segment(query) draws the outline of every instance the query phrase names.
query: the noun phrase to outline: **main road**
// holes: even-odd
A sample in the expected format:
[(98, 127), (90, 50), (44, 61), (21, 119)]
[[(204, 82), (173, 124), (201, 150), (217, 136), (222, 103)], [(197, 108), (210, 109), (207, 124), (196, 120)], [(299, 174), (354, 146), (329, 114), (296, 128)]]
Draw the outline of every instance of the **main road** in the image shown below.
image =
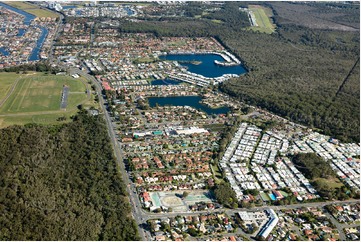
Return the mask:
[(359, 200), (355, 199), (350, 199), (352, 200), (342, 201), (331, 201), (325, 202), (303, 203), (289, 205), (277, 206), (262, 206), (250, 208), (225, 209), (208, 210), (202, 211), (189, 212), (177, 213), (163, 213), (159, 214), (153, 213), (146, 213), (145, 217), (147, 217), (147, 219), (158, 218), (170, 217), (174, 217), (178, 215), (185, 216), (191, 215), (206, 214), (213, 212), (224, 212), (228, 214), (229, 215), (243, 211), (256, 211), (263, 210), (268, 208), (278, 211), (276, 210), (291, 209), (296, 209), (306, 207), (315, 208), (313, 207), (319, 208), (332, 204), (342, 204), (355, 203), (359, 203)]
[(113, 148), (115, 157), (124, 182), (126, 185), (127, 192), (128, 192), (132, 210), (132, 214), (139, 228), (139, 233), (142, 240), (150, 240), (150, 236), (145, 229), (146, 219), (142, 215), (142, 210), (140, 202), (135, 192), (135, 188), (128, 175), (126, 171), (124, 162), (123, 161), (123, 156), (118, 140), (117, 142), (115, 131), (114, 132), (115, 127), (112, 122), (109, 114), (107, 110), (105, 105), (105, 101), (102, 94), (102, 87), (98, 81), (92, 76), (85, 72), (75, 68), (69, 68), (70, 75), (75, 74), (80, 75), (93, 82), (94, 85), (99, 98), (99, 103), (102, 110), (104, 114), (105, 120), (108, 127), (108, 132)]

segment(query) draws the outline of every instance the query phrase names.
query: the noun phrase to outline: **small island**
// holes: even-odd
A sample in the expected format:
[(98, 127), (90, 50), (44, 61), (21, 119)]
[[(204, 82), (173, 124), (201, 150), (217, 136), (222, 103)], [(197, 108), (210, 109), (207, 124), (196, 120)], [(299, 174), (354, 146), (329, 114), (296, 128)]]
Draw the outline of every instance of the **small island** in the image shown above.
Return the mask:
[(190, 61), (186, 60), (182, 61), (178, 60), (177, 62), (179, 62), (181, 64), (189, 64), (198, 65), (202, 64), (202, 61), (194, 60), (188, 60)]

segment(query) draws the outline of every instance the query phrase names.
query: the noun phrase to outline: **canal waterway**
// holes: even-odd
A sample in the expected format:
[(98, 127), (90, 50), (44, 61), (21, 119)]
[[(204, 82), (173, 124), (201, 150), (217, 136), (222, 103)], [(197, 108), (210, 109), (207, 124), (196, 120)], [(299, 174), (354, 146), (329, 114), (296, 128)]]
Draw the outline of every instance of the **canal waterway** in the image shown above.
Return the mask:
[(134, 15), (134, 11), (128, 7), (124, 7), (124, 9), (127, 13), (129, 17), (130, 16)]
[(47, 29), (43, 27), (39, 26), (37, 27), (41, 29), (41, 34), (39, 38), (36, 43), (36, 47), (33, 50), (29, 58), (29, 61), (34, 61), (39, 60), (39, 54), (41, 50), (42, 45), (44, 42), (48, 34), (48, 29)]
[(178, 85), (182, 82), (174, 80), (170, 79), (163, 79), (165, 80), (157, 79), (159, 80), (155, 80), (151, 81), (151, 85)]
[(0, 54), (4, 56), (8, 56), (9, 54), (9, 53), (6, 48), (2, 47), (0, 47)]
[(203, 99), (199, 96), (179, 96), (175, 97), (171, 96), (173, 97), (149, 97), (148, 99), (150, 107), (155, 107), (157, 103), (160, 106), (189, 106), (203, 111), (209, 115), (214, 114), (225, 114), (229, 112), (231, 110), (227, 107), (224, 107), (213, 109), (199, 102)]
[(77, 6), (71, 5), (65, 5), (67, 6), (62, 6), (63, 11), (64, 10), (69, 9), (73, 9), (77, 8)]
[(1, 6), (10, 10), (19, 14), (23, 15), (25, 18), (23, 23), (26, 25), (30, 25), (31, 21), (36, 18), (35, 17), (35, 16), (29, 13), (22, 10), (0, 2), (0, 6)]
[(18, 32), (17, 36), (21, 37), (22, 36), (25, 34), (26, 30), (27, 29), (19, 29)]
[[(39, 54), (41, 50), (41, 48), (48, 34), (48, 30), (46, 28), (39, 26), (33, 26), (38, 28), (41, 30), (41, 34), (36, 42), (36, 47), (33, 49), (31, 54), (28, 60), (31, 61), (35, 61), (40, 59)], [(31, 21), (35, 19), (35, 15), (33, 15), (22, 10), (0, 2), (0, 6), (1, 6), (15, 12), (24, 16), (24, 20), (23, 24), (29, 26), (31, 22)], [(19, 36), (23, 36), (26, 30), (22, 29), (20, 29), (18, 35)]]
[(221, 66), (214, 63), (215, 60), (221, 61), (225, 61), (220, 55), (214, 54), (169, 54), (158, 57), (162, 60), (178, 61), (181, 65), (187, 67), (188, 71), (208, 77), (210, 78), (219, 77), (225, 74), (235, 74), (239, 75), (248, 72), (242, 65), (230, 66)]

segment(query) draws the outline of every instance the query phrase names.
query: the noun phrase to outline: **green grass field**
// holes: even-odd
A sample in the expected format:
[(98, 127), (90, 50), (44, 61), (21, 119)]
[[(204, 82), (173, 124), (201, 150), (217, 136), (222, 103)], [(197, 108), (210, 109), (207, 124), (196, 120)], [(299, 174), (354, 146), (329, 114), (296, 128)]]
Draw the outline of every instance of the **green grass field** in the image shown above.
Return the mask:
[(222, 182), (223, 181), (223, 177), (222, 174), (217, 165), (211, 165), (211, 167), (214, 173), (215, 178), (215, 182), (218, 184)]
[(313, 180), (314, 181), (321, 181), (326, 187), (333, 188), (339, 188), (343, 186), (343, 184), (338, 178), (328, 179), (322, 178), (318, 178)]
[[(77, 105), (82, 104), (86, 107), (94, 106), (98, 107), (94, 100), (94, 95), (89, 100), (85, 90), (91, 86), (85, 82), (82, 78), (77, 79), (67, 76), (59, 76), (33, 72), (28, 74), (4, 73), (0, 73), (0, 102), (9, 92), (11, 93), (6, 100), (0, 107), (0, 128), (15, 124), (38, 123), (47, 124), (60, 122), (57, 119), (64, 116), (69, 121), (71, 116), (77, 112)], [(61, 95), (63, 89), (63, 85), (69, 86), (69, 92), (67, 106), (66, 110), (60, 109)], [(12, 93), (11, 88), (16, 80), (18, 80)]]
[(6, 96), (15, 82), (16, 79), (22, 76), (23, 75), (11, 73), (2, 72), (4, 73), (0, 73), (0, 103)]
[(27, 10), (23, 10), (30, 13), (40, 18), (42, 17), (46, 17), (57, 18), (58, 16), (58, 15), (50, 11), (45, 10), (41, 9), (25, 9)]
[(40, 18), (43, 17), (48, 17), (55, 18), (59, 17), (57, 13), (48, 10), (42, 9), (35, 5), (30, 4), (25, 2), (15, 1), (5, 1), (4, 3), (6, 4), (14, 7), (25, 11), (34, 15)]
[(225, 125), (223, 124), (219, 124), (215, 123), (217, 124), (206, 124), (202, 126), (206, 129), (208, 129), (213, 132), (222, 131), (224, 128), (225, 130)]
[(186, 45), (186, 42), (183, 40), (179, 40), (177, 41), (171, 41), (167, 43), (167, 46), (169, 46), (182, 47)]
[(262, 200), (266, 201), (270, 201), (270, 199), (268, 195), (266, 193), (262, 192), (261, 191), (260, 195), (262, 199)]
[(210, 20), (215, 23), (218, 23), (219, 24), (224, 22), (221, 20), (215, 19)]
[(249, 9), (252, 10), (255, 16), (258, 26), (249, 27), (249, 29), (256, 31), (257, 31), (270, 34), (274, 32), (275, 28), (275, 25), (271, 23), (270, 17), (272, 16), (272, 12), (268, 9), (264, 7), (257, 5), (248, 5)]
[(155, 61), (155, 59), (150, 57), (140, 57), (142, 58), (138, 58), (133, 61), (136, 63), (151, 63)]
[[(74, 79), (70, 77), (49, 75), (36, 75), (30, 76), (26, 76), (20, 79), (17, 84), (14, 91), (0, 109), (0, 113), (9, 113), (30, 112), (53, 111), (60, 109), (60, 102), (63, 85), (68, 85), (70, 88), (70, 92), (68, 100), (69, 107), (78, 103), (79, 103), (87, 97), (85, 93), (86, 88), (83, 83), (79, 80)], [(75, 95), (72, 92), (77, 92)], [(78, 92), (82, 92), (82, 94), (78, 93)]]
[[(3, 128), (12, 125), (23, 125), (29, 123), (35, 123), (48, 125), (52, 124), (56, 124), (65, 123), (71, 121), (70, 117), (75, 114), (76, 114), (76, 111), (72, 110), (74, 111), (63, 112), (48, 114), (36, 114), (34, 115), (30, 114), (25, 115), (13, 116), (0, 117), (0, 128)], [(57, 120), (61, 117), (65, 117), (66, 119), (62, 121)]]

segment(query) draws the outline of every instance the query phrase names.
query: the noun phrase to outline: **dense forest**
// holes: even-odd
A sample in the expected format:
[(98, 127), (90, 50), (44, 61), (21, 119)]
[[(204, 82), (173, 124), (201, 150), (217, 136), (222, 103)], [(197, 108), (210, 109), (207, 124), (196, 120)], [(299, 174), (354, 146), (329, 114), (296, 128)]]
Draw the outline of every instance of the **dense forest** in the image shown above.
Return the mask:
[(332, 169), (330, 165), (327, 161), (313, 153), (307, 153), (305, 154), (302, 153), (295, 155), (292, 160), (293, 162), (297, 167), (308, 179), (323, 178), (330, 179), (337, 176), (336, 175), (335, 173)]
[(136, 223), (131, 216), (129, 202), (126, 196), (126, 190), (118, 171), (106, 131), (105, 123), (101, 118), (88, 116), (85, 111), (78, 114), (71, 123), (57, 126), (43, 126), (31, 124), (24, 126), (13, 126), (0, 130), (0, 136), (2, 140), (0, 144), (0, 240), (139, 240)]
[(229, 183), (223, 182), (221, 183), (216, 185), (213, 189), (214, 194), (218, 202), (219, 202), (226, 207), (231, 208), (237, 208), (238, 206), (238, 200), (235, 193), (231, 187)]
[[(321, 3), (313, 6), (284, 3), (260, 3), (272, 8), (277, 26), (276, 32), (270, 35), (246, 30), (242, 27), (245, 23), (234, 24), (234, 21), (247, 21), (232, 11), (219, 24), (205, 18), (194, 19), (184, 18), (150, 20), (142, 22), (133, 22), (122, 20), (119, 27), (120, 32), (146, 32), (153, 33), (157, 36), (214, 36), (229, 50), (236, 54), (249, 71), (247, 74), (224, 83), (220, 86), (221, 90), (230, 94), (249, 104), (255, 105), (302, 124), (321, 129), (326, 134), (334, 136), (344, 141), (350, 141), (359, 142), (360, 125), (359, 118), (359, 91), (360, 87), (359, 78), (359, 30), (355, 31), (356, 24), (349, 23), (353, 31), (345, 31), (338, 26), (345, 22), (346, 17), (340, 14), (341, 10), (336, 9), (336, 14), (332, 15), (333, 8)], [(308, 27), (308, 22), (296, 22), (300, 19), (289, 19), (289, 12), (300, 8), (304, 13), (308, 9), (312, 9), (313, 18), (317, 12), (321, 12), (323, 17), (314, 21), (322, 21), (321, 25)], [(224, 10), (231, 6), (236, 9), (244, 3), (225, 3), (220, 11)], [(347, 12), (353, 15), (358, 14), (359, 6), (348, 6)], [(328, 24), (336, 24), (333, 28), (322, 28)], [(347, 18), (350, 23), (360, 18)], [(342, 19), (336, 23), (336, 19)]]
[(357, 31), (360, 26), (359, 3), (355, 2), (344, 3), (338, 2), (318, 2), (274, 2), (266, 4), (273, 9), (275, 15), (274, 17), (278, 25), (289, 24), (291, 23), (311, 28), (322, 29)]

